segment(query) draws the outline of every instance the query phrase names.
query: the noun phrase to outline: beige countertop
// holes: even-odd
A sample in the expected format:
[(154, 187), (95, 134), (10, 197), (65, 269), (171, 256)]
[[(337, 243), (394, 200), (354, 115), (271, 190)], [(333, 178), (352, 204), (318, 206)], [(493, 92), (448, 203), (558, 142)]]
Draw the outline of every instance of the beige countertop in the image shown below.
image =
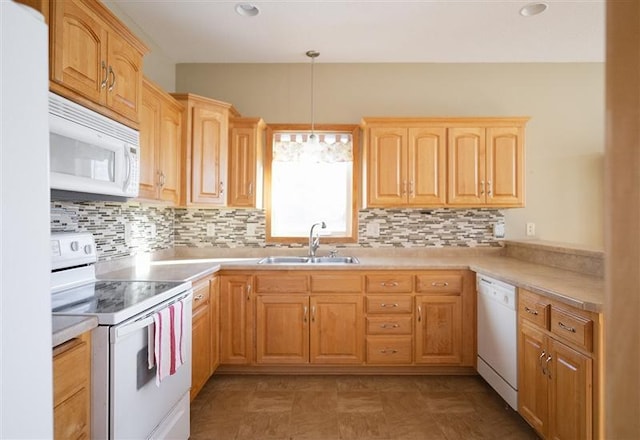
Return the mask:
[(98, 321), (96, 317), (57, 315), (53, 315), (52, 320), (52, 346), (54, 347), (61, 344), (97, 327)]
[(361, 264), (327, 265), (299, 264), (286, 265), (280, 264), (258, 264), (259, 258), (235, 258), (227, 256), (220, 258), (191, 258), (187, 256), (171, 257), (161, 260), (141, 263), (125, 268), (102, 274), (100, 278), (170, 281), (192, 281), (220, 270), (245, 270), (249, 271), (282, 270), (294, 271), (301, 270), (428, 270), (439, 269), (470, 269), (476, 272), (492, 276), (502, 281), (536, 292), (578, 308), (601, 313), (604, 300), (604, 282), (601, 278), (497, 255), (413, 256), (400, 256), (394, 255), (389, 257), (377, 257), (358, 256)]

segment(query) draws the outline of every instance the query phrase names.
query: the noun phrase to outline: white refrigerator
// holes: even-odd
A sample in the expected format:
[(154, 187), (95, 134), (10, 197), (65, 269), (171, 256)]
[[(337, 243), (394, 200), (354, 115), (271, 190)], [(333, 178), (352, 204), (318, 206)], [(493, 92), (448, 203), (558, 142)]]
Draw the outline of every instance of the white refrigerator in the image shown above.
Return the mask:
[(49, 439), (53, 436), (51, 332), (50, 267), (50, 235), (48, 100), (48, 29), (40, 15), (31, 9), (8, 0), (0, 0), (0, 108), (0, 225), (1, 229), (0, 242), (0, 439)]

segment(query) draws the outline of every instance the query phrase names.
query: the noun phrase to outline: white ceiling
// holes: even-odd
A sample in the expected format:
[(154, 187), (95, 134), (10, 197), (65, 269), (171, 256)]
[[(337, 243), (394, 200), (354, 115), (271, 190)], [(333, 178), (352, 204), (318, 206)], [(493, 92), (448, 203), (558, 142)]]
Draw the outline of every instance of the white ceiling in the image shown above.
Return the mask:
[(347, 1), (252, 1), (261, 10), (257, 17), (242, 17), (233, 9), (239, 1), (185, 0), (113, 0), (121, 10), (142, 28), (167, 55), (177, 63), (275, 63), (308, 62), (305, 52), (311, 49), (320, 51), (319, 63), (422, 62), (604, 62), (605, 0), (545, 0), (549, 7), (542, 15), (524, 17), (519, 14), (520, 8), (534, 0), (511, 0)]

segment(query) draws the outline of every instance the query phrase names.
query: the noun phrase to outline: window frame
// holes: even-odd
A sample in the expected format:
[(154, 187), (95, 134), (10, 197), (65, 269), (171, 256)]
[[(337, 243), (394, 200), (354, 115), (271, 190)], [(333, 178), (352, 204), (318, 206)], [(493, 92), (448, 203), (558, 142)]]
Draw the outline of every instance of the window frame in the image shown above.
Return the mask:
[[(362, 172), (361, 167), (360, 138), (360, 129), (358, 125), (346, 124), (315, 124), (314, 131), (318, 133), (337, 133), (350, 134), (352, 138), (353, 158), (351, 216), (351, 235), (343, 237), (327, 236), (322, 237), (322, 243), (358, 243), (358, 214), (361, 194), (360, 189)], [(265, 242), (271, 244), (308, 244), (308, 237), (272, 237), (271, 232), (271, 224), (272, 202), (271, 198), (273, 142), (274, 134), (278, 132), (311, 132), (311, 124), (268, 124), (266, 130), (266, 140), (264, 160), (264, 205), (266, 216)]]

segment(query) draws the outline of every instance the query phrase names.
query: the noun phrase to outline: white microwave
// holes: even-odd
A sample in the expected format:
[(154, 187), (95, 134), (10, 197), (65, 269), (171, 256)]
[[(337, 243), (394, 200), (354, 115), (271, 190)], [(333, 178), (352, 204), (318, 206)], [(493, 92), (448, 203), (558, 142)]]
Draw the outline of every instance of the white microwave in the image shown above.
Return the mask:
[(61, 190), (66, 192), (91, 194), (91, 199), (100, 199), (99, 195), (103, 195), (127, 198), (138, 196), (140, 158), (139, 149), (139, 132), (56, 94), (50, 92), (49, 97), (50, 147), (50, 185), (52, 190)]

